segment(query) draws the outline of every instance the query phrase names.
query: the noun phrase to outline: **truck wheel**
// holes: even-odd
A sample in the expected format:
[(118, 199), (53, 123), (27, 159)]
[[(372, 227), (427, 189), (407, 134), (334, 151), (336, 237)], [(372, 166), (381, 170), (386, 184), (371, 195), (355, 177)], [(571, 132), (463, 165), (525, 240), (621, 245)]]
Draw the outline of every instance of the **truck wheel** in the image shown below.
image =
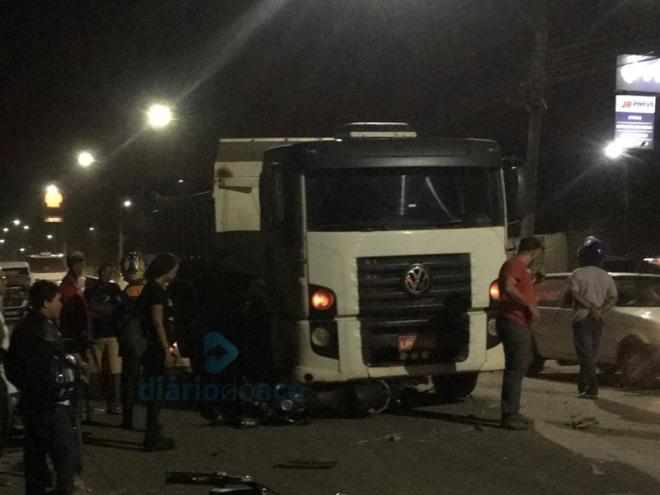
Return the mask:
[(626, 388), (637, 387), (645, 387), (651, 384), (654, 378), (653, 374), (654, 364), (653, 353), (651, 349), (640, 342), (632, 343), (626, 345), (620, 350), (617, 363), (621, 376), (621, 385)]
[(469, 396), (473, 391), (476, 386), (478, 377), (478, 372), (471, 372), (452, 375), (440, 375), (433, 378), (436, 393), (444, 399), (450, 401), (454, 401)]
[(257, 300), (249, 305), (245, 314), (243, 329), (239, 347), (240, 355), (239, 359), (242, 366), (243, 374), (253, 379), (268, 383), (275, 378), (273, 374), (274, 368), (271, 328), (269, 317), (264, 304)]

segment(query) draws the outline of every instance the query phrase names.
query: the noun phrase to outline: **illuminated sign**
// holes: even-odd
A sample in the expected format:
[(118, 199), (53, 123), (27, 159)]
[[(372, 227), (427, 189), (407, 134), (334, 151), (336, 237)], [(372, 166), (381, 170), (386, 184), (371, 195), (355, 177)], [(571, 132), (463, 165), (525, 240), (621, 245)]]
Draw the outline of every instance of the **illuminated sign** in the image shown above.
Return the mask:
[(620, 143), (624, 148), (653, 149), (654, 132), (655, 110), (656, 96), (625, 95), (616, 95), (615, 142)]
[(59, 216), (45, 216), (44, 218), (44, 222), (47, 223), (63, 223), (63, 217)]
[(44, 201), (47, 208), (60, 208), (63, 201), (63, 197), (57, 186), (51, 184), (46, 188), (46, 192), (44, 196)]
[(654, 93), (660, 93), (660, 58), (640, 55), (622, 55), (617, 58), (617, 70), (616, 89), (619, 91), (624, 91)]

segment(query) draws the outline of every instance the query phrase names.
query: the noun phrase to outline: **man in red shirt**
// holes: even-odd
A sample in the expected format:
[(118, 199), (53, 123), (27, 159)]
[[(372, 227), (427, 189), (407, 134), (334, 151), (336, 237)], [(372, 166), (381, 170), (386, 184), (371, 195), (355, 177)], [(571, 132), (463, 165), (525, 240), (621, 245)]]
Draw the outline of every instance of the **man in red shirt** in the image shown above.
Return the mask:
[[(89, 380), (87, 361), (87, 355), (89, 347), (89, 322), (86, 302), (84, 297), (85, 281), (83, 274), (85, 266), (85, 258), (83, 253), (79, 251), (73, 251), (67, 254), (68, 271), (60, 285), (60, 290), (62, 306), (60, 317), (60, 327), (67, 351), (76, 355), (80, 368), (80, 375), (71, 407), (72, 420), (79, 454), (82, 446), (82, 436), (81, 423), (90, 419), (90, 408), (87, 393), (87, 387)], [(82, 484), (80, 474), (82, 470), (81, 457), (78, 455), (76, 470), (76, 484)]]
[(537, 297), (533, 282), (528, 269), (543, 248), (541, 243), (536, 237), (528, 237), (520, 241), (517, 255), (504, 263), (499, 274), (499, 284), (502, 295), (497, 320), (497, 332), (503, 344), (505, 356), (505, 367), (501, 397), (501, 428), (513, 430), (525, 430), (533, 428), (533, 420), (525, 417), (519, 413), (522, 382), (527, 370), (530, 358), (531, 332), (532, 323), (540, 317), (537, 305)]

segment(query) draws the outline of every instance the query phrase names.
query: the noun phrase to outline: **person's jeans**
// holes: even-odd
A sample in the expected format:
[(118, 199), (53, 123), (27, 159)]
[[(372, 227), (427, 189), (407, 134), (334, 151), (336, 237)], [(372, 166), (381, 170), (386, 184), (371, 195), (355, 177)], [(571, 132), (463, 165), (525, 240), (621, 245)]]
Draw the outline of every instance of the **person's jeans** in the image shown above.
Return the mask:
[(523, 379), (526, 374), (530, 361), (531, 330), (504, 317), (498, 317), (496, 322), (498, 335), (503, 344), (505, 357), (505, 370), (503, 376), (503, 380), (501, 396), (501, 411), (503, 417), (515, 415), (519, 413)]
[(124, 357), (123, 362), (121, 380), (121, 393), (123, 416), (123, 422), (127, 425), (131, 425), (133, 421), (133, 414), (138, 392), (140, 368), (141, 363), (138, 357)]
[(593, 319), (588, 317), (573, 323), (573, 331), (575, 351), (579, 361), (580, 367), (580, 371), (578, 383), (578, 390), (580, 394), (598, 395), (598, 383), (596, 369), (596, 356), (599, 346), (603, 328), (603, 319)]
[(25, 428), (24, 449), (25, 476), (26, 495), (44, 495), (50, 484), (50, 471), (48, 465), (47, 458), (49, 456), (57, 477), (55, 493), (59, 495), (71, 495), (74, 491), (74, 475), (76, 471), (78, 459), (77, 446), (68, 411), (66, 406), (56, 406), (56, 407), (24, 417)]
[[(154, 382), (158, 384), (159, 380), (163, 380), (166, 374), (163, 352), (159, 345), (149, 345), (142, 360), (145, 381), (149, 381), (153, 378)], [(146, 405), (146, 419), (145, 444), (158, 441), (161, 436), (161, 426), (159, 422), (161, 405), (154, 395), (153, 400), (149, 400)]]

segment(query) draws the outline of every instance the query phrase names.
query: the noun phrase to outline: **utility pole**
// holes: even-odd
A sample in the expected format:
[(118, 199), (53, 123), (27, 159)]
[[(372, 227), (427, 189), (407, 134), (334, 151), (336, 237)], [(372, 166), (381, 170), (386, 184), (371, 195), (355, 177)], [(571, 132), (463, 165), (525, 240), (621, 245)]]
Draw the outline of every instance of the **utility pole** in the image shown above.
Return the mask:
[(529, 111), (529, 118), (526, 160), (524, 168), (524, 215), (521, 225), (521, 237), (527, 237), (535, 234), (535, 218), (537, 183), (542, 120), (547, 107), (544, 99), (545, 77), (545, 67), (548, 44), (547, 0), (531, 0), (530, 4), (532, 21), (535, 32), (535, 47), (531, 62), (529, 86), (527, 96), (527, 104)]

